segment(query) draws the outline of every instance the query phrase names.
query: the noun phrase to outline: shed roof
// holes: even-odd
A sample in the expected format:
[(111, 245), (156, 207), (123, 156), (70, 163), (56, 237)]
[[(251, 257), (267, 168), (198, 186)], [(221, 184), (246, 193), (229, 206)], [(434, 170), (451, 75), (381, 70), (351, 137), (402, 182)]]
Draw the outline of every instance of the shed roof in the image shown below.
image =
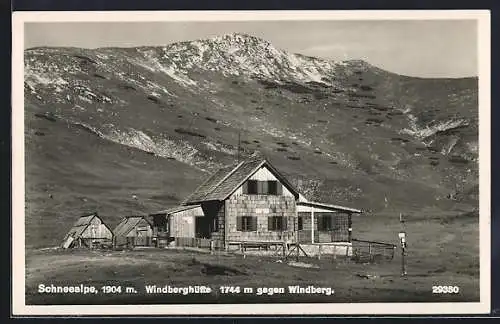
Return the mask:
[(171, 214), (179, 212), (196, 208), (201, 207), (201, 205), (197, 204), (193, 204), (195, 205), (182, 205), (178, 206), (168, 209), (156, 212), (150, 215), (158, 215), (167, 214)]
[(358, 209), (336, 205), (329, 204), (325, 203), (310, 201), (300, 201), (296, 204), (299, 205), (308, 206), (321, 208), (328, 209), (334, 211), (344, 211), (354, 213), (362, 213), (362, 211)]
[(197, 204), (204, 201), (219, 200), (225, 200), (260, 168), (266, 166), (297, 198), (299, 193), (289, 181), (283, 176), (270, 164), (268, 160), (262, 159), (245, 161), (244, 161), (237, 164), (224, 167), (218, 170), (196, 189), (194, 193), (189, 196), (183, 203), (187, 205)]
[(145, 220), (149, 226), (150, 225), (151, 225), (147, 219), (142, 216), (130, 216), (122, 219), (122, 220), (115, 228), (113, 232), (114, 236), (122, 236), (126, 235), (138, 225), (141, 220)]

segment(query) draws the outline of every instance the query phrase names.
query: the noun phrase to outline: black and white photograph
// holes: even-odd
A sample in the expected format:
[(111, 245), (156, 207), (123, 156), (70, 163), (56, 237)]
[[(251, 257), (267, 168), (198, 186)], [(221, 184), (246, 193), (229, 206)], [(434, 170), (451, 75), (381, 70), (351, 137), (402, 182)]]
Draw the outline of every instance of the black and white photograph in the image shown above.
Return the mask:
[(490, 288), (489, 81), (489, 13), (484, 11), (320, 12), (247, 12), (53, 13), (19, 13), (14, 15), (13, 80), (13, 242), (14, 308), (25, 314), (377, 314), (475, 313), (489, 311)]

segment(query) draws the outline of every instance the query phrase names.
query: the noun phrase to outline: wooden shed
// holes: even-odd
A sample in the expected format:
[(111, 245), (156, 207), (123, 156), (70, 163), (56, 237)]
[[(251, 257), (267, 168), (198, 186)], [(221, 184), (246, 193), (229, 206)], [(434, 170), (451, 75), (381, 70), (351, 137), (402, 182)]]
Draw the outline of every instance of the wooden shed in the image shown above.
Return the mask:
[(203, 211), (200, 205), (192, 205), (188, 206), (179, 206), (149, 215), (153, 218), (153, 230), (154, 236), (158, 241), (158, 245), (162, 246), (173, 241), (181, 241), (187, 239), (208, 237), (209, 233), (210, 225), (204, 223), (205, 219)]
[(148, 220), (142, 216), (131, 216), (127, 217), (124, 217), (120, 223), (116, 227), (113, 232), (113, 247), (121, 247), (152, 246), (152, 239), (153, 235), (152, 226)]
[(102, 220), (96, 212), (88, 215), (81, 216), (74, 224), (64, 238), (62, 243), (62, 247), (65, 248), (81, 247), (94, 248), (103, 245), (111, 244), (113, 238), (113, 234), (111, 230)]

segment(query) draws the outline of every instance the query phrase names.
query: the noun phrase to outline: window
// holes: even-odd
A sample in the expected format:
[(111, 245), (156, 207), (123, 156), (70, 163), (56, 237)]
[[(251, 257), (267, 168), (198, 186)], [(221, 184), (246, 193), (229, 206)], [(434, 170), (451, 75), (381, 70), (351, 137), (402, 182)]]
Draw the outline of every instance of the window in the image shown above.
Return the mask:
[(257, 229), (257, 217), (251, 216), (238, 216), (237, 219), (237, 230), (240, 231), (256, 231)]
[(323, 215), (318, 218), (318, 230), (321, 231), (329, 231), (333, 229), (333, 217), (329, 215)]
[(247, 193), (250, 194), (258, 194), (258, 181), (254, 180), (249, 180), (245, 183), (247, 184)]
[(251, 194), (256, 195), (254, 194), (265, 195), (282, 195), (282, 184), (275, 180), (263, 181), (252, 180), (248, 180), (243, 186), (243, 194)]
[(304, 217), (300, 216), (298, 218), (298, 230), (303, 230), (303, 218)]
[(318, 231), (329, 232), (331, 236), (331, 242), (344, 241), (348, 241), (350, 238), (350, 232), (349, 230), (351, 222), (351, 217), (349, 214), (332, 212), (320, 212), (316, 213), (318, 221)]
[(267, 181), (267, 187), (268, 191), (267, 194), (272, 195), (277, 195), (278, 193), (278, 182), (276, 181)]
[(286, 230), (287, 226), (286, 222), (286, 218), (282, 216), (272, 216), (268, 217), (268, 230), (271, 231), (281, 231)]

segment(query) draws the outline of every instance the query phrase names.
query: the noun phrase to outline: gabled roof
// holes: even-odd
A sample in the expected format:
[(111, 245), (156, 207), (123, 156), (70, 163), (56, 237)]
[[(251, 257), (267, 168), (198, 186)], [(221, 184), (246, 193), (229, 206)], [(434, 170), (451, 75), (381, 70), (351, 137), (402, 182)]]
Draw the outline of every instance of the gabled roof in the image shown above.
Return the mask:
[(93, 218), (97, 216), (98, 215), (94, 213), (86, 216), (82, 216), (75, 222), (74, 227), (79, 226), (89, 225), (91, 222)]
[[(94, 212), (94, 213), (82, 216), (76, 221), (71, 229), (70, 229), (65, 237), (65, 239), (70, 236), (73, 236), (75, 239), (81, 236), (82, 234), (87, 228), (91, 223), (92, 220), (96, 217), (100, 219), (97, 213)], [(104, 222), (100, 221), (104, 224)]]
[(266, 166), (283, 185), (297, 198), (299, 194), (292, 184), (283, 176), (265, 159), (260, 159), (241, 162), (235, 165), (228, 166), (220, 169), (211, 176), (194, 191), (183, 203), (183, 205), (188, 205), (197, 204), (204, 201), (222, 200), (226, 199), (247, 180), (262, 167)]
[(196, 208), (201, 207), (201, 205), (197, 204), (193, 205), (182, 205), (178, 206), (168, 209), (161, 211), (156, 212), (149, 215), (161, 215), (166, 214), (166, 215), (175, 213), (179, 212)]
[(151, 225), (149, 222), (145, 217), (141, 216), (130, 216), (122, 219), (122, 220), (115, 228), (113, 232), (114, 236), (124, 236), (126, 235), (138, 225), (141, 220), (145, 220), (150, 227)]

